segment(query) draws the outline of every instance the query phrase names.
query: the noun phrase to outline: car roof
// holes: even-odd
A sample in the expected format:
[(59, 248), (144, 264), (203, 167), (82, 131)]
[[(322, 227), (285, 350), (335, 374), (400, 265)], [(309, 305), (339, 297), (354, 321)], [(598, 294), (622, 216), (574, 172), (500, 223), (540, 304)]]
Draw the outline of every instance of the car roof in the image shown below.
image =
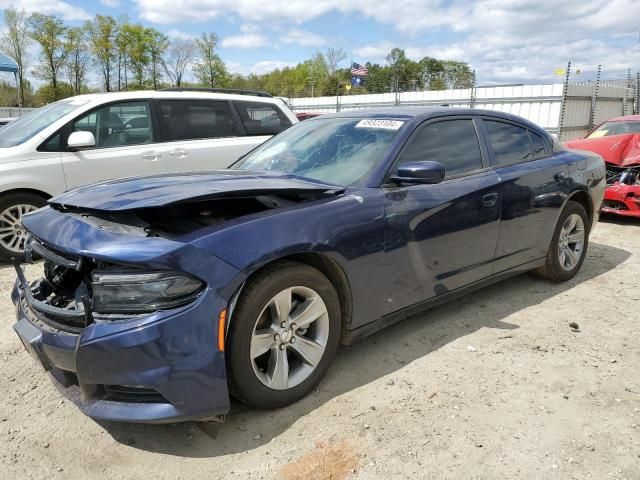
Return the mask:
[(628, 115), (626, 116), (616, 117), (605, 121), (610, 122), (617, 122), (630, 121), (634, 122), (636, 121), (640, 122), (640, 115)]
[(73, 100), (71, 99), (86, 100), (92, 102), (103, 102), (123, 100), (148, 99), (148, 98), (163, 99), (200, 99), (223, 100), (248, 101), (272, 104), (283, 104), (280, 99), (273, 97), (269, 97), (239, 94), (199, 91), (166, 91), (142, 90), (140, 91), (113, 92), (86, 94), (68, 98), (64, 100)]
[(435, 106), (403, 107), (396, 107), (356, 110), (349, 110), (336, 113), (326, 114), (312, 118), (306, 121), (321, 121), (327, 118), (348, 118), (381, 119), (414, 120), (417, 122), (421, 122), (430, 118), (445, 116), (459, 116), (478, 115), (489, 116), (500, 119), (514, 121), (527, 126), (541, 132), (545, 132), (543, 128), (535, 124), (524, 118), (504, 112), (489, 110), (453, 107), (445, 106)]

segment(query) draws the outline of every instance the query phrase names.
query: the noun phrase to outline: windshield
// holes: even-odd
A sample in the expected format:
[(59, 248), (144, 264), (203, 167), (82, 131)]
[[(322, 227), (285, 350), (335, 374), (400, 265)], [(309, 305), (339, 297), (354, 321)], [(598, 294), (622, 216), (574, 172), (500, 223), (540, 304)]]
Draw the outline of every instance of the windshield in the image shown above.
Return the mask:
[(345, 186), (361, 184), (379, 164), (404, 122), (392, 120), (341, 118), (328, 118), (299, 123), (273, 138), (249, 154), (231, 168), (258, 171), (272, 171), (301, 176), (331, 184)]
[(50, 104), (33, 111), (9, 124), (0, 129), (0, 148), (14, 147), (23, 143), (31, 138), (47, 127), (72, 111), (85, 104), (87, 100), (79, 100), (65, 100)]
[(587, 138), (598, 138), (607, 136), (627, 134), (630, 133), (640, 133), (640, 121), (628, 121), (626, 122), (623, 121), (619, 122), (605, 122), (589, 134)]

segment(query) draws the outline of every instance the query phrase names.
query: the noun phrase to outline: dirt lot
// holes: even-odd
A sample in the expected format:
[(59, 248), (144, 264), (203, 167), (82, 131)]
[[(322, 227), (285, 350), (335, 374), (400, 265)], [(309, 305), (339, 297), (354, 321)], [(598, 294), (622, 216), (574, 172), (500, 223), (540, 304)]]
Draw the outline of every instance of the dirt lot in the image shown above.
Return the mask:
[[(582, 272), (570, 283), (556, 285), (525, 275), (496, 285), (383, 331), (354, 347), (343, 349), (326, 379), (315, 394), (293, 406), (276, 412), (254, 411), (235, 404), (225, 424), (184, 424), (159, 426), (98, 424), (83, 415), (60, 395), (26, 353), (11, 328), (14, 318), (9, 293), (15, 273), (6, 265), (0, 266), (0, 478), (79, 478), (286, 479), (343, 478), (560, 479), (605, 478), (640, 479), (640, 224), (608, 221), (597, 225)], [(568, 323), (577, 321), (580, 331), (572, 331)]]

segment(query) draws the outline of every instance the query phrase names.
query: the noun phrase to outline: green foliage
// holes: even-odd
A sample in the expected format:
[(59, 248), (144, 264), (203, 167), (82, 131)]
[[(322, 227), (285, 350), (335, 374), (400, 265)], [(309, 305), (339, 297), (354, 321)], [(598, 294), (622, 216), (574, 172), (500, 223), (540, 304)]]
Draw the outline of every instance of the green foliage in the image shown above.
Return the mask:
[(45, 105), (49, 103), (75, 95), (74, 89), (71, 84), (64, 82), (57, 82), (55, 89), (52, 84), (44, 84), (38, 88), (34, 94), (33, 101), (33, 105), (37, 107)]
[(237, 88), (264, 90), (274, 95), (289, 97), (369, 93), (385, 93), (397, 91), (436, 90), (451, 88), (470, 88), (473, 84), (473, 72), (466, 63), (425, 57), (418, 62), (408, 59), (403, 49), (395, 48), (388, 53), (386, 65), (367, 63), (368, 73), (363, 87), (354, 87), (349, 91), (348, 87), (351, 82), (350, 68), (340, 68), (340, 64), (344, 59), (340, 52), (329, 48), (326, 53), (316, 52), (311, 59), (292, 67), (288, 67), (259, 75), (251, 74), (247, 76), (235, 75), (230, 79), (230, 87)]
[[(13, 82), (8, 82), (0, 79), (0, 106), (18, 107), (18, 90)], [(32, 86), (28, 80), (24, 80), (23, 85), (23, 97), (22, 106), (29, 107), (33, 105), (33, 90)]]

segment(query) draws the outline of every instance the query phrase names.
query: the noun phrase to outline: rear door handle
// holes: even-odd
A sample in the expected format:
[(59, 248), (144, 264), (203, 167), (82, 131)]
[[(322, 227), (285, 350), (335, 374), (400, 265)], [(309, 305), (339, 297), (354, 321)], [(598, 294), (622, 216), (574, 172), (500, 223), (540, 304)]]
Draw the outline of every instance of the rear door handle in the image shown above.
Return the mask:
[(187, 150), (183, 149), (176, 149), (168, 153), (173, 157), (178, 158), (183, 158), (187, 156), (188, 152)]
[(489, 207), (494, 206), (497, 202), (499, 196), (497, 192), (494, 192), (486, 194), (482, 197), (482, 202), (484, 206)]
[(154, 151), (144, 151), (141, 155), (144, 160), (149, 160), (154, 161), (158, 160), (159, 154), (158, 156), (158, 152)]

